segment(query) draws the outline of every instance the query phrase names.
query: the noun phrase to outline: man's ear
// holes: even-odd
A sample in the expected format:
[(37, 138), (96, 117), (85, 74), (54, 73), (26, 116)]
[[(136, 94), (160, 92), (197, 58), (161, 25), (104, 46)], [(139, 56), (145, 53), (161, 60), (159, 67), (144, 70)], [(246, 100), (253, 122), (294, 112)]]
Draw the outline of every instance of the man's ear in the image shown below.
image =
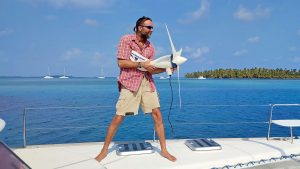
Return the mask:
[(142, 26), (138, 26), (137, 28), (139, 32), (140, 31), (142, 30)]

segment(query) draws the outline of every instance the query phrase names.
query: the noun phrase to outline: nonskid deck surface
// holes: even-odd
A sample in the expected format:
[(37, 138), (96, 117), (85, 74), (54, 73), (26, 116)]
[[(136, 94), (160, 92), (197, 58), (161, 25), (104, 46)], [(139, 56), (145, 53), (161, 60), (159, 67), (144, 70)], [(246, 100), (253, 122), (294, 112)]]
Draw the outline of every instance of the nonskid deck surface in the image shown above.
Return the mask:
[[(288, 140), (273, 140), (267, 141), (266, 138), (227, 138), (223, 139), (213, 139), (222, 146), (222, 150), (204, 151), (193, 151), (185, 145), (185, 140), (167, 140), (168, 151), (178, 158), (176, 162), (171, 162), (161, 156), (159, 143), (153, 142), (151, 143), (154, 148), (154, 153), (148, 154), (125, 156), (118, 156), (116, 153), (116, 147), (111, 144), (107, 157), (99, 163), (93, 159), (101, 150), (103, 143), (90, 143), (66, 144), (52, 145), (32, 146), (22, 149), (16, 149), (13, 151), (17, 154), (34, 169), (59, 169), (111, 169), (118, 169), (122, 168), (135, 169), (150, 169), (154, 168), (163, 169), (207, 169), (217, 167), (222, 167), (226, 165), (232, 165), (240, 163), (247, 163), (251, 161), (258, 161), (262, 159), (267, 159), (300, 153), (300, 139), (295, 139), (293, 144)], [(297, 162), (292, 164), (297, 166)]]
[(296, 158), (294, 159), (288, 160), (286, 161), (270, 163), (270, 164), (261, 165), (248, 168), (249, 169), (299, 169), (300, 167), (300, 158)]

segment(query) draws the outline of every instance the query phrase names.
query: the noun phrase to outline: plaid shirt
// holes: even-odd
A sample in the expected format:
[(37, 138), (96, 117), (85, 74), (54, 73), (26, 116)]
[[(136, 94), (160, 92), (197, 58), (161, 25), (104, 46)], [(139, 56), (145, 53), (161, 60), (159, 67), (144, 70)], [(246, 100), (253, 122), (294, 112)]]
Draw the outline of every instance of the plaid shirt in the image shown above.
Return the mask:
[[(132, 50), (133, 50), (139, 53), (145, 57), (152, 60), (154, 59), (155, 51), (154, 46), (148, 41), (146, 41), (146, 42), (143, 49), (140, 49), (138, 45), (138, 41), (135, 34), (130, 34), (132, 35), (126, 35), (122, 37), (118, 46), (118, 50), (117, 57), (119, 59), (126, 60), (130, 60), (130, 55)], [(149, 72), (145, 72), (141, 71), (136, 68), (120, 68), (120, 74), (118, 82), (119, 86), (119, 92), (121, 89), (122, 84), (125, 88), (126, 88), (134, 92), (138, 90), (144, 76), (144, 74), (150, 83), (151, 91), (155, 91), (155, 85), (152, 76)]]

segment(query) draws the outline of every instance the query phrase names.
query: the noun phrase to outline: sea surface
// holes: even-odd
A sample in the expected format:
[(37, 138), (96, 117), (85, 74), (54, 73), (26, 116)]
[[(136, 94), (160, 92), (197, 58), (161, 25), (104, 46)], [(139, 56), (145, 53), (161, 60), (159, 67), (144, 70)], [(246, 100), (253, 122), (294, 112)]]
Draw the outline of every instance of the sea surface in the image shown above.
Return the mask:
[[(107, 127), (115, 114), (115, 104), (119, 95), (116, 78), (98, 79), (94, 78), (47, 79), (36, 78), (0, 78), (0, 117), (6, 121), (6, 127), (0, 134), (0, 139), (12, 147), (18, 147), (23, 145), (23, 114), (26, 113), (26, 141), (27, 145), (37, 144), (88, 142), (103, 141)], [(181, 78), (181, 104), (180, 106), (177, 78), (172, 78), (170, 83), (169, 79), (155, 79), (156, 86), (159, 93), (166, 134), (167, 139), (188, 138), (266, 137), (267, 135), (270, 108), (270, 104), (293, 104), (300, 103), (300, 80), (290, 80), (270, 79), (266, 80), (248, 79), (210, 79), (202, 80)], [(116, 141), (149, 140), (153, 138), (153, 121), (151, 115), (145, 115), (139, 110), (139, 115), (126, 117), (119, 129), (114, 139)], [(291, 107), (274, 107), (273, 119), (281, 119), (300, 118), (300, 107), (293, 106)], [(289, 136), (289, 129), (272, 125), (272, 136)], [(297, 137), (300, 133), (300, 129), (295, 128), (294, 133)], [(172, 98), (173, 93), (172, 107), (169, 113)], [(171, 123), (171, 129), (169, 119)]]

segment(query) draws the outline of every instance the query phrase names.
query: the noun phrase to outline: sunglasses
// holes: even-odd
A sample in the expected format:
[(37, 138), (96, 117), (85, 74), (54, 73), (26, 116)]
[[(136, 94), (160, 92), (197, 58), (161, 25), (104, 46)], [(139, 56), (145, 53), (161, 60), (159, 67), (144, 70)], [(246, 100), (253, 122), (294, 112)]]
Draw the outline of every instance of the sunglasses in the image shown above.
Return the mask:
[(139, 26), (145, 27), (150, 30), (153, 30), (155, 28), (152, 26), (147, 26), (141, 25)]

